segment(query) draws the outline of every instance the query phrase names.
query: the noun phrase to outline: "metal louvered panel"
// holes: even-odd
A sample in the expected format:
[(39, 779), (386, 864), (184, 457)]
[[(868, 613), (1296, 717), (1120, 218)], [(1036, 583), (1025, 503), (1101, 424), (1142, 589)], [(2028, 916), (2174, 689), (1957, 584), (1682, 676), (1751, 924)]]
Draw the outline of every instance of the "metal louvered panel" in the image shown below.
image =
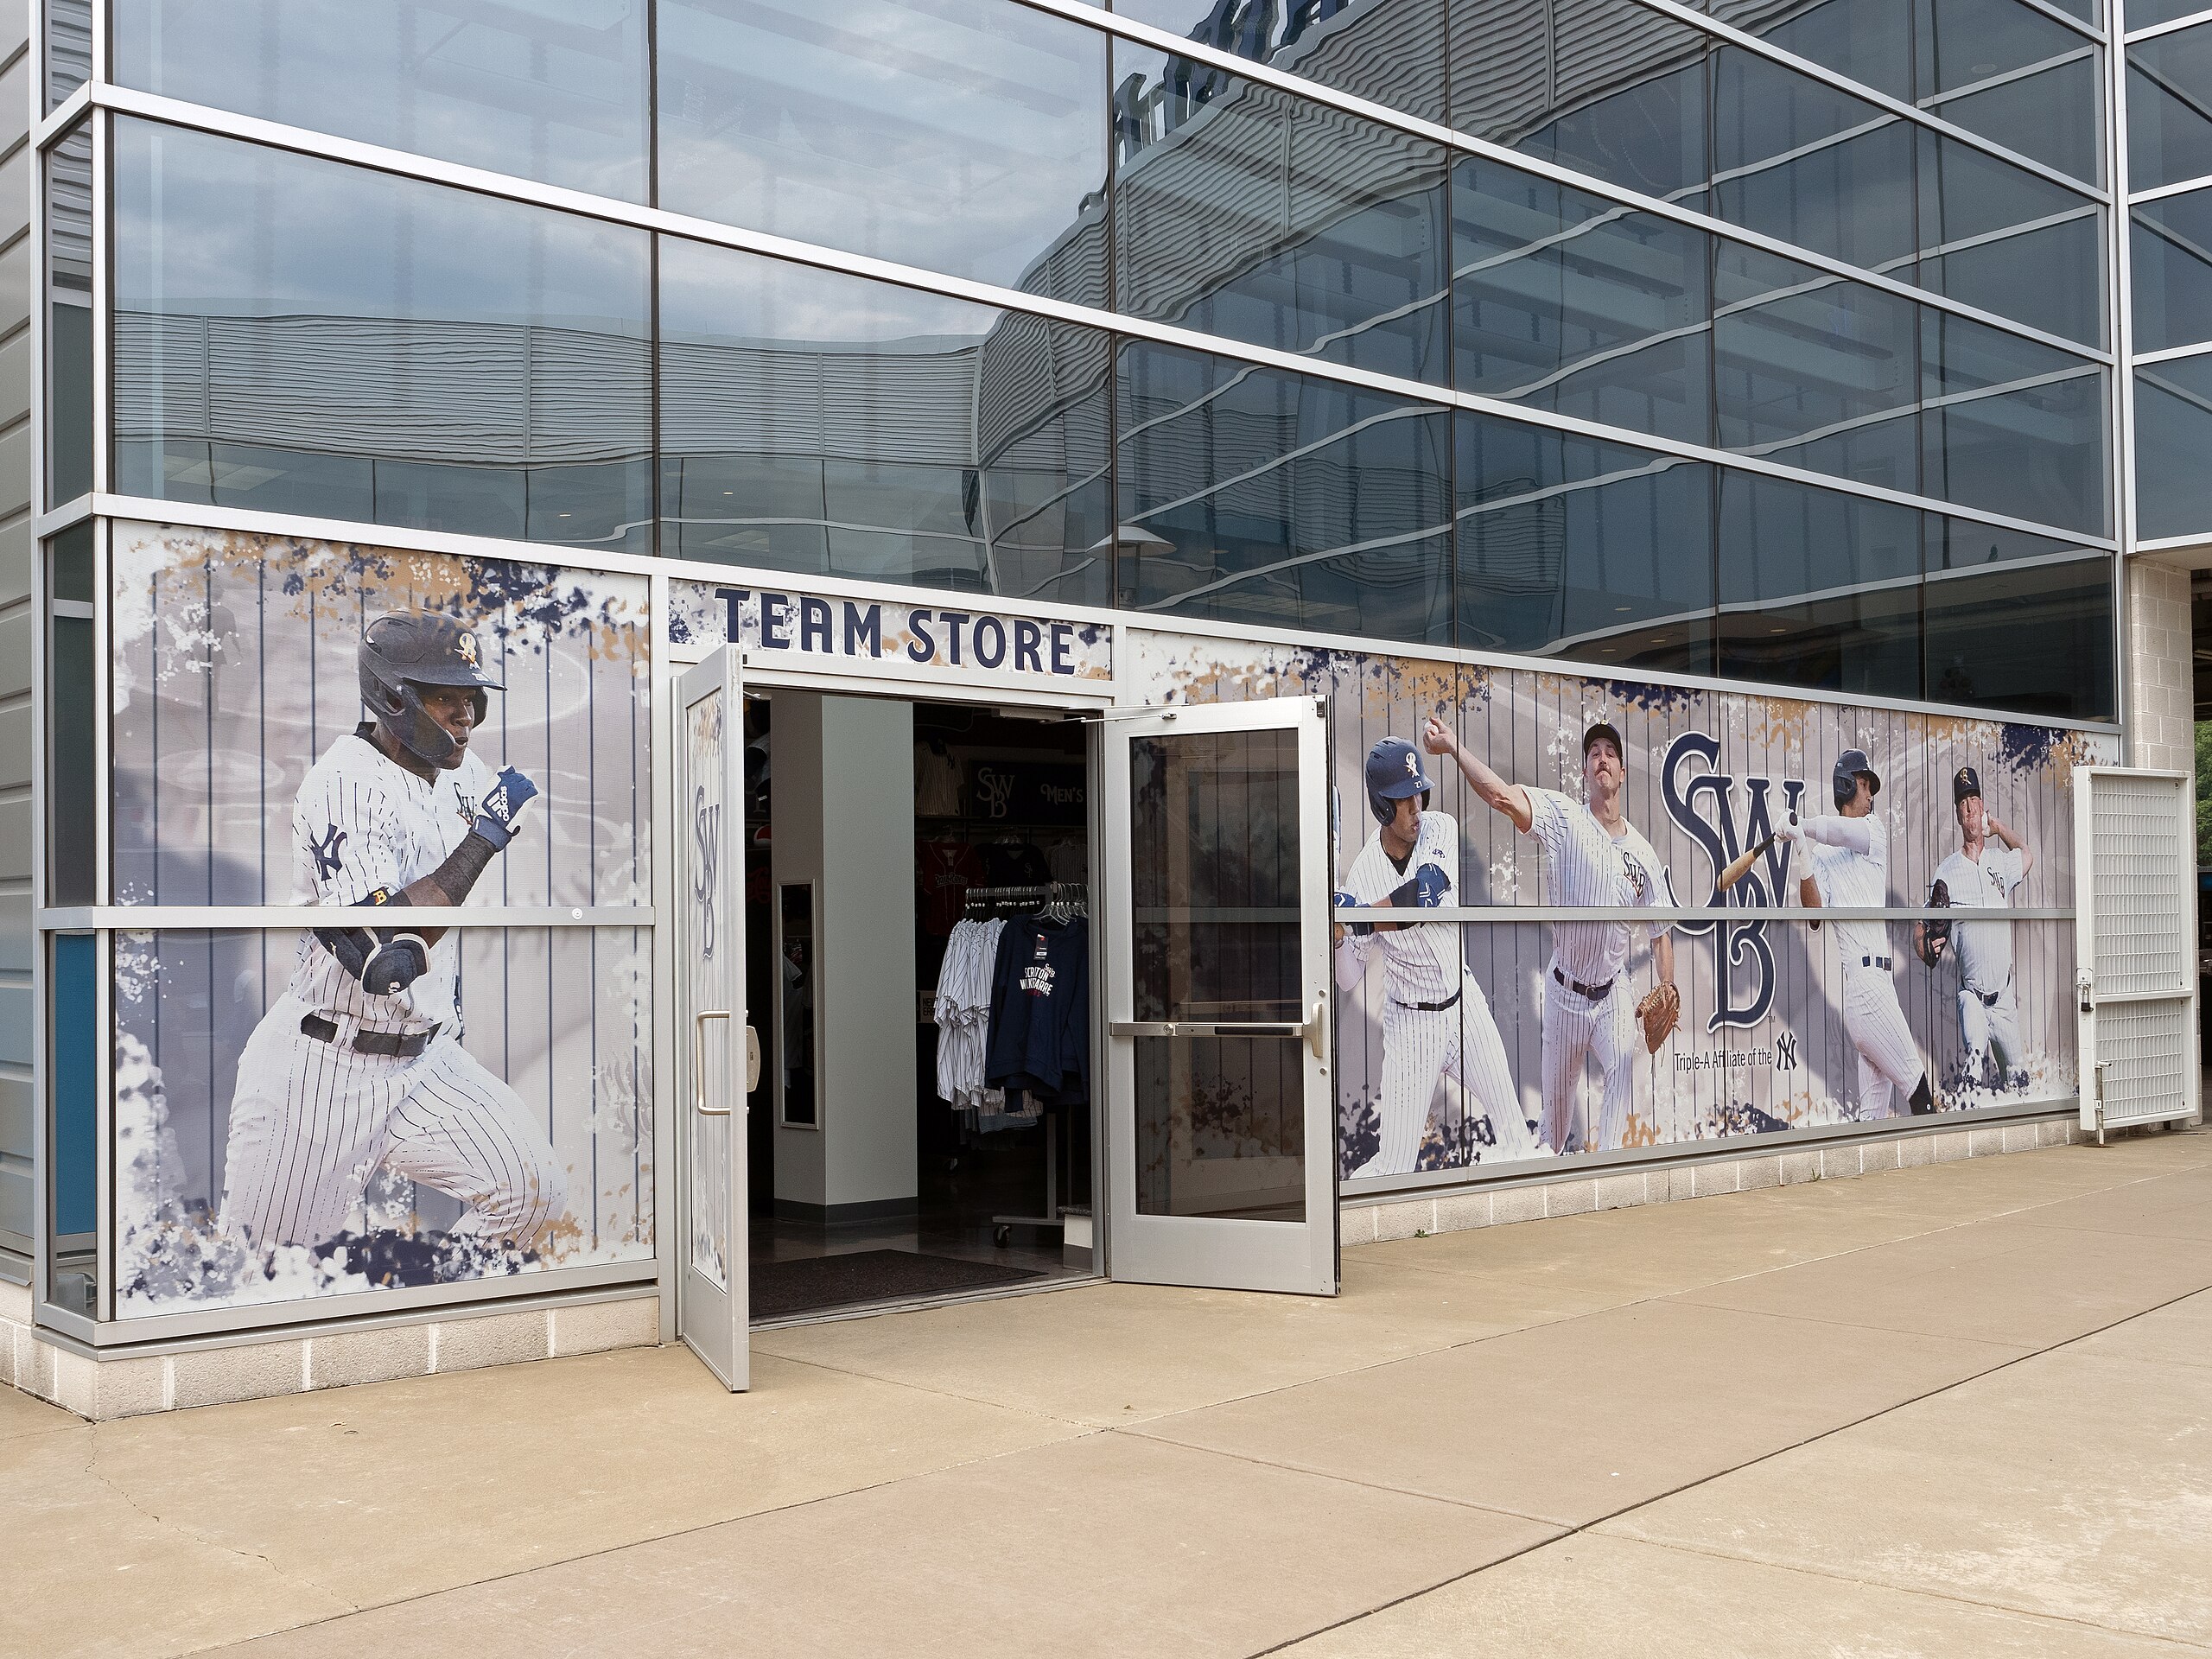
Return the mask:
[(2186, 789), (2177, 779), (2122, 775), (2101, 776), (2094, 785), (2092, 854), (2097, 916), (2094, 965), (2100, 997), (2185, 993), (2192, 965), (2193, 944), (2183, 923), (2191, 907), (2191, 846), (2177, 832), (2187, 805)]
[(2160, 1000), (2139, 1002), (2117, 1002), (2100, 1007), (2098, 1050), (2102, 1069), (2103, 1125), (2108, 1128), (2185, 1116), (2191, 1111), (2191, 1081), (2197, 1059), (2188, 1000)]

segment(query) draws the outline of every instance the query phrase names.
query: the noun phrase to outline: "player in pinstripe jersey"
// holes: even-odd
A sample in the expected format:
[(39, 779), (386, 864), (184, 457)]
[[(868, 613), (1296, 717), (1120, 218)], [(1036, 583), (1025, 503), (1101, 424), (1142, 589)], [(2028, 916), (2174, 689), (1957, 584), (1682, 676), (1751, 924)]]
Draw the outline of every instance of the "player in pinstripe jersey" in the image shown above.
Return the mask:
[(494, 778), (467, 746), (499, 683), (483, 664), (476, 634), (448, 616), (416, 612), (380, 617), (367, 626), (358, 656), (361, 697), (375, 718), (334, 744), (302, 780), (292, 813), (296, 903), (372, 909), (375, 916), (302, 934), (289, 986), (257, 1026), (242, 1053), (228, 1128), (222, 1224), (257, 1247), (328, 1245), (356, 1226), (367, 1182), (381, 1169), (445, 1192), (467, 1207), (452, 1234), (486, 1245), (529, 1249), (563, 1211), (564, 1179), (554, 1151), (517, 1096), (462, 1048), (458, 1013), (458, 938), (423, 911), (464, 904), (493, 857), (505, 848), (536, 786), (512, 767)]
[[(1843, 963), (1845, 1027), (1859, 1054), (1859, 1119), (1864, 1120), (1938, 1110), (1929, 1075), (1898, 1000), (1886, 924), (1879, 921), (1843, 921), (1832, 925)], [(1780, 841), (1807, 842), (1812, 874), (1801, 880), (1801, 898), (1808, 906), (1878, 909), (1888, 905), (1887, 827), (1872, 809), (1882, 783), (1864, 751), (1852, 747), (1840, 755), (1832, 772), (1832, 793), (1838, 813), (1798, 821), (1795, 814), (1775, 831)]]
[[(1669, 926), (1605, 921), (1554, 923), (1553, 951), (1544, 980), (1543, 1105), (1538, 1138), (1552, 1152), (1611, 1151), (1623, 1146), (1632, 1108), (1638, 1007), (1624, 982), (1634, 944), (1648, 936), (1658, 984), (1673, 986), (1674, 960)], [(1663, 863), (1624, 814), (1624, 748), (1618, 729), (1602, 721), (1586, 728), (1581, 743), (1586, 804), (1556, 791), (1510, 784), (1465, 748), (1441, 721), (1431, 720), (1423, 730), (1424, 747), (1452, 757), (1478, 796), (1542, 846), (1546, 855), (1546, 899), (1550, 905), (1630, 907), (1676, 905)], [(1584, 1071), (1594, 1057), (1604, 1077), (1598, 1131), (1590, 1135), (1579, 1099)]]
[[(1338, 924), (1332, 931), (1337, 982), (1346, 992), (1357, 988), (1377, 951), (1384, 960), (1381, 1131), (1377, 1151), (1351, 1175), (1398, 1174), (1414, 1171), (1440, 1081), (1448, 1078), (1473, 1099), (1462, 1111), (1488, 1156), (1511, 1159), (1530, 1155), (1528, 1128), (1487, 999), (1465, 963), (1457, 925), (1387, 922)], [(1433, 787), (1410, 742), (1387, 737), (1375, 745), (1365, 763), (1366, 794), (1378, 828), (1354, 859), (1334, 899), (1338, 907), (1433, 908), (1457, 903), (1458, 825), (1449, 814), (1427, 810)]]

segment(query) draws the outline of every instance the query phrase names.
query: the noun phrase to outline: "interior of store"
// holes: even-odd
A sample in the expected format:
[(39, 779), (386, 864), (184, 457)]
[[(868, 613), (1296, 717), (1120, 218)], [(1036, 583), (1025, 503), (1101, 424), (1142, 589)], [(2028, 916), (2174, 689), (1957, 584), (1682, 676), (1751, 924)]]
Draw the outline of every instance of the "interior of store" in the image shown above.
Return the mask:
[(750, 1311), (756, 1325), (948, 1296), (1023, 1289), (1092, 1274), (1088, 794), (1084, 727), (1059, 713), (780, 690), (747, 698), (745, 819), (747, 1020), (760, 1035), (763, 1065), (748, 1116)]

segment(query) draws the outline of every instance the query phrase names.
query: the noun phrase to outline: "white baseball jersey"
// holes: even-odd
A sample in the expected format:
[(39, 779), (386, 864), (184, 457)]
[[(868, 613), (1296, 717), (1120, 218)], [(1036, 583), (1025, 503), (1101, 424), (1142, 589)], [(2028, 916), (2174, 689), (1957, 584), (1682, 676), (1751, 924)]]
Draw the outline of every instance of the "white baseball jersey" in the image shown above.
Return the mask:
[[(1992, 840), (1985, 842), (1979, 860), (1970, 860), (1962, 849), (1948, 855), (1938, 866), (1935, 877), (1946, 884), (1953, 907), (1966, 909), (2006, 909), (2024, 878), (2025, 860), (2022, 853)], [(2010, 982), (2013, 967), (2011, 923), (1973, 923), (1959, 921), (1952, 925), (1950, 950), (1958, 959), (1963, 984), (1969, 990), (1988, 993), (2002, 992)]]
[[(296, 857), (295, 903), (340, 906), (357, 906), (379, 888), (395, 894), (412, 882), (435, 871), (469, 832), (493, 778), (473, 752), (456, 767), (426, 780), (393, 761), (375, 745), (365, 725), (334, 743), (302, 780), (292, 813)], [(457, 1021), (458, 936), (450, 931), (429, 949), (428, 970), (401, 992), (387, 998), (369, 995), (310, 932), (302, 932), (289, 994), (310, 1009), (359, 1018), (379, 1029), (412, 1031)], [(385, 927), (436, 924), (416, 912), (403, 909), (360, 918)]]
[[(1338, 984), (1350, 989), (1364, 973), (1370, 951), (1379, 948), (1385, 961), (1385, 993), (1391, 1001), (1405, 1006), (1446, 1001), (1461, 988), (1464, 963), (1458, 925), (1433, 923), (1395, 927), (1389, 931), (1347, 935), (1337, 949)], [(1442, 871), (1446, 881), (1439, 903), (1456, 906), (1459, 852), (1456, 819), (1445, 812), (1421, 812), (1415, 841), (1402, 871), (1382, 848), (1379, 829), (1368, 841), (1344, 876), (1343, 888), (1365, 906), (1385, 899), (1425, 865), (1433, 864)]]
[[(1871, 814), (1859, 819), (1832, 816), (1811, 818), (1803, 824), (1804, 845), (1822, 906), (1836, 908), (1880, 908), (1888, 905), (1887, 830), (1880, 817)], [(1863, 957), (1886, 958), (1892, 955), (1886, 925), (1879, 920), (1832, 923), (1845, 967), (1859, 967)], [(1863, 831), (1868, 850), (1862, 853), (1815, 839), (1819, 834), (1858, 838)]]
[[(1615, 838), (1583, 804), (1553, 790), (1527, 787), (1532, 820), (1528, 833), (1545, 849), (1546, 900), (1550, 905), (1605, 906), (1672, 906), (1676, 902), (1662, 864), (1648, 842), (1633, 826), (1624, 823), (1623, 834)], [(1634, 943), (1667, 931), (1665, 925), (1607, 921), (1554, 924), (1554, 961), (1563, 974), (1587, 986), (1605, 985), (1622, 973)]]

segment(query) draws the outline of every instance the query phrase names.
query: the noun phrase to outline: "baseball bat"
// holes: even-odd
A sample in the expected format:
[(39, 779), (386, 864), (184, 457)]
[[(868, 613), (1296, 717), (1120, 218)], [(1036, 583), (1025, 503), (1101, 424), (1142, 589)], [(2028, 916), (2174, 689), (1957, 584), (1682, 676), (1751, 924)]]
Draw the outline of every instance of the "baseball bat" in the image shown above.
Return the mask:
[(1732, 861), (1722, 869), (1716, 880), (1715, 892), (1725, 892), (1750, 872), (1758, 860), (1770, 849), (1777, 839), (1776, 836), (1770, 835)]

